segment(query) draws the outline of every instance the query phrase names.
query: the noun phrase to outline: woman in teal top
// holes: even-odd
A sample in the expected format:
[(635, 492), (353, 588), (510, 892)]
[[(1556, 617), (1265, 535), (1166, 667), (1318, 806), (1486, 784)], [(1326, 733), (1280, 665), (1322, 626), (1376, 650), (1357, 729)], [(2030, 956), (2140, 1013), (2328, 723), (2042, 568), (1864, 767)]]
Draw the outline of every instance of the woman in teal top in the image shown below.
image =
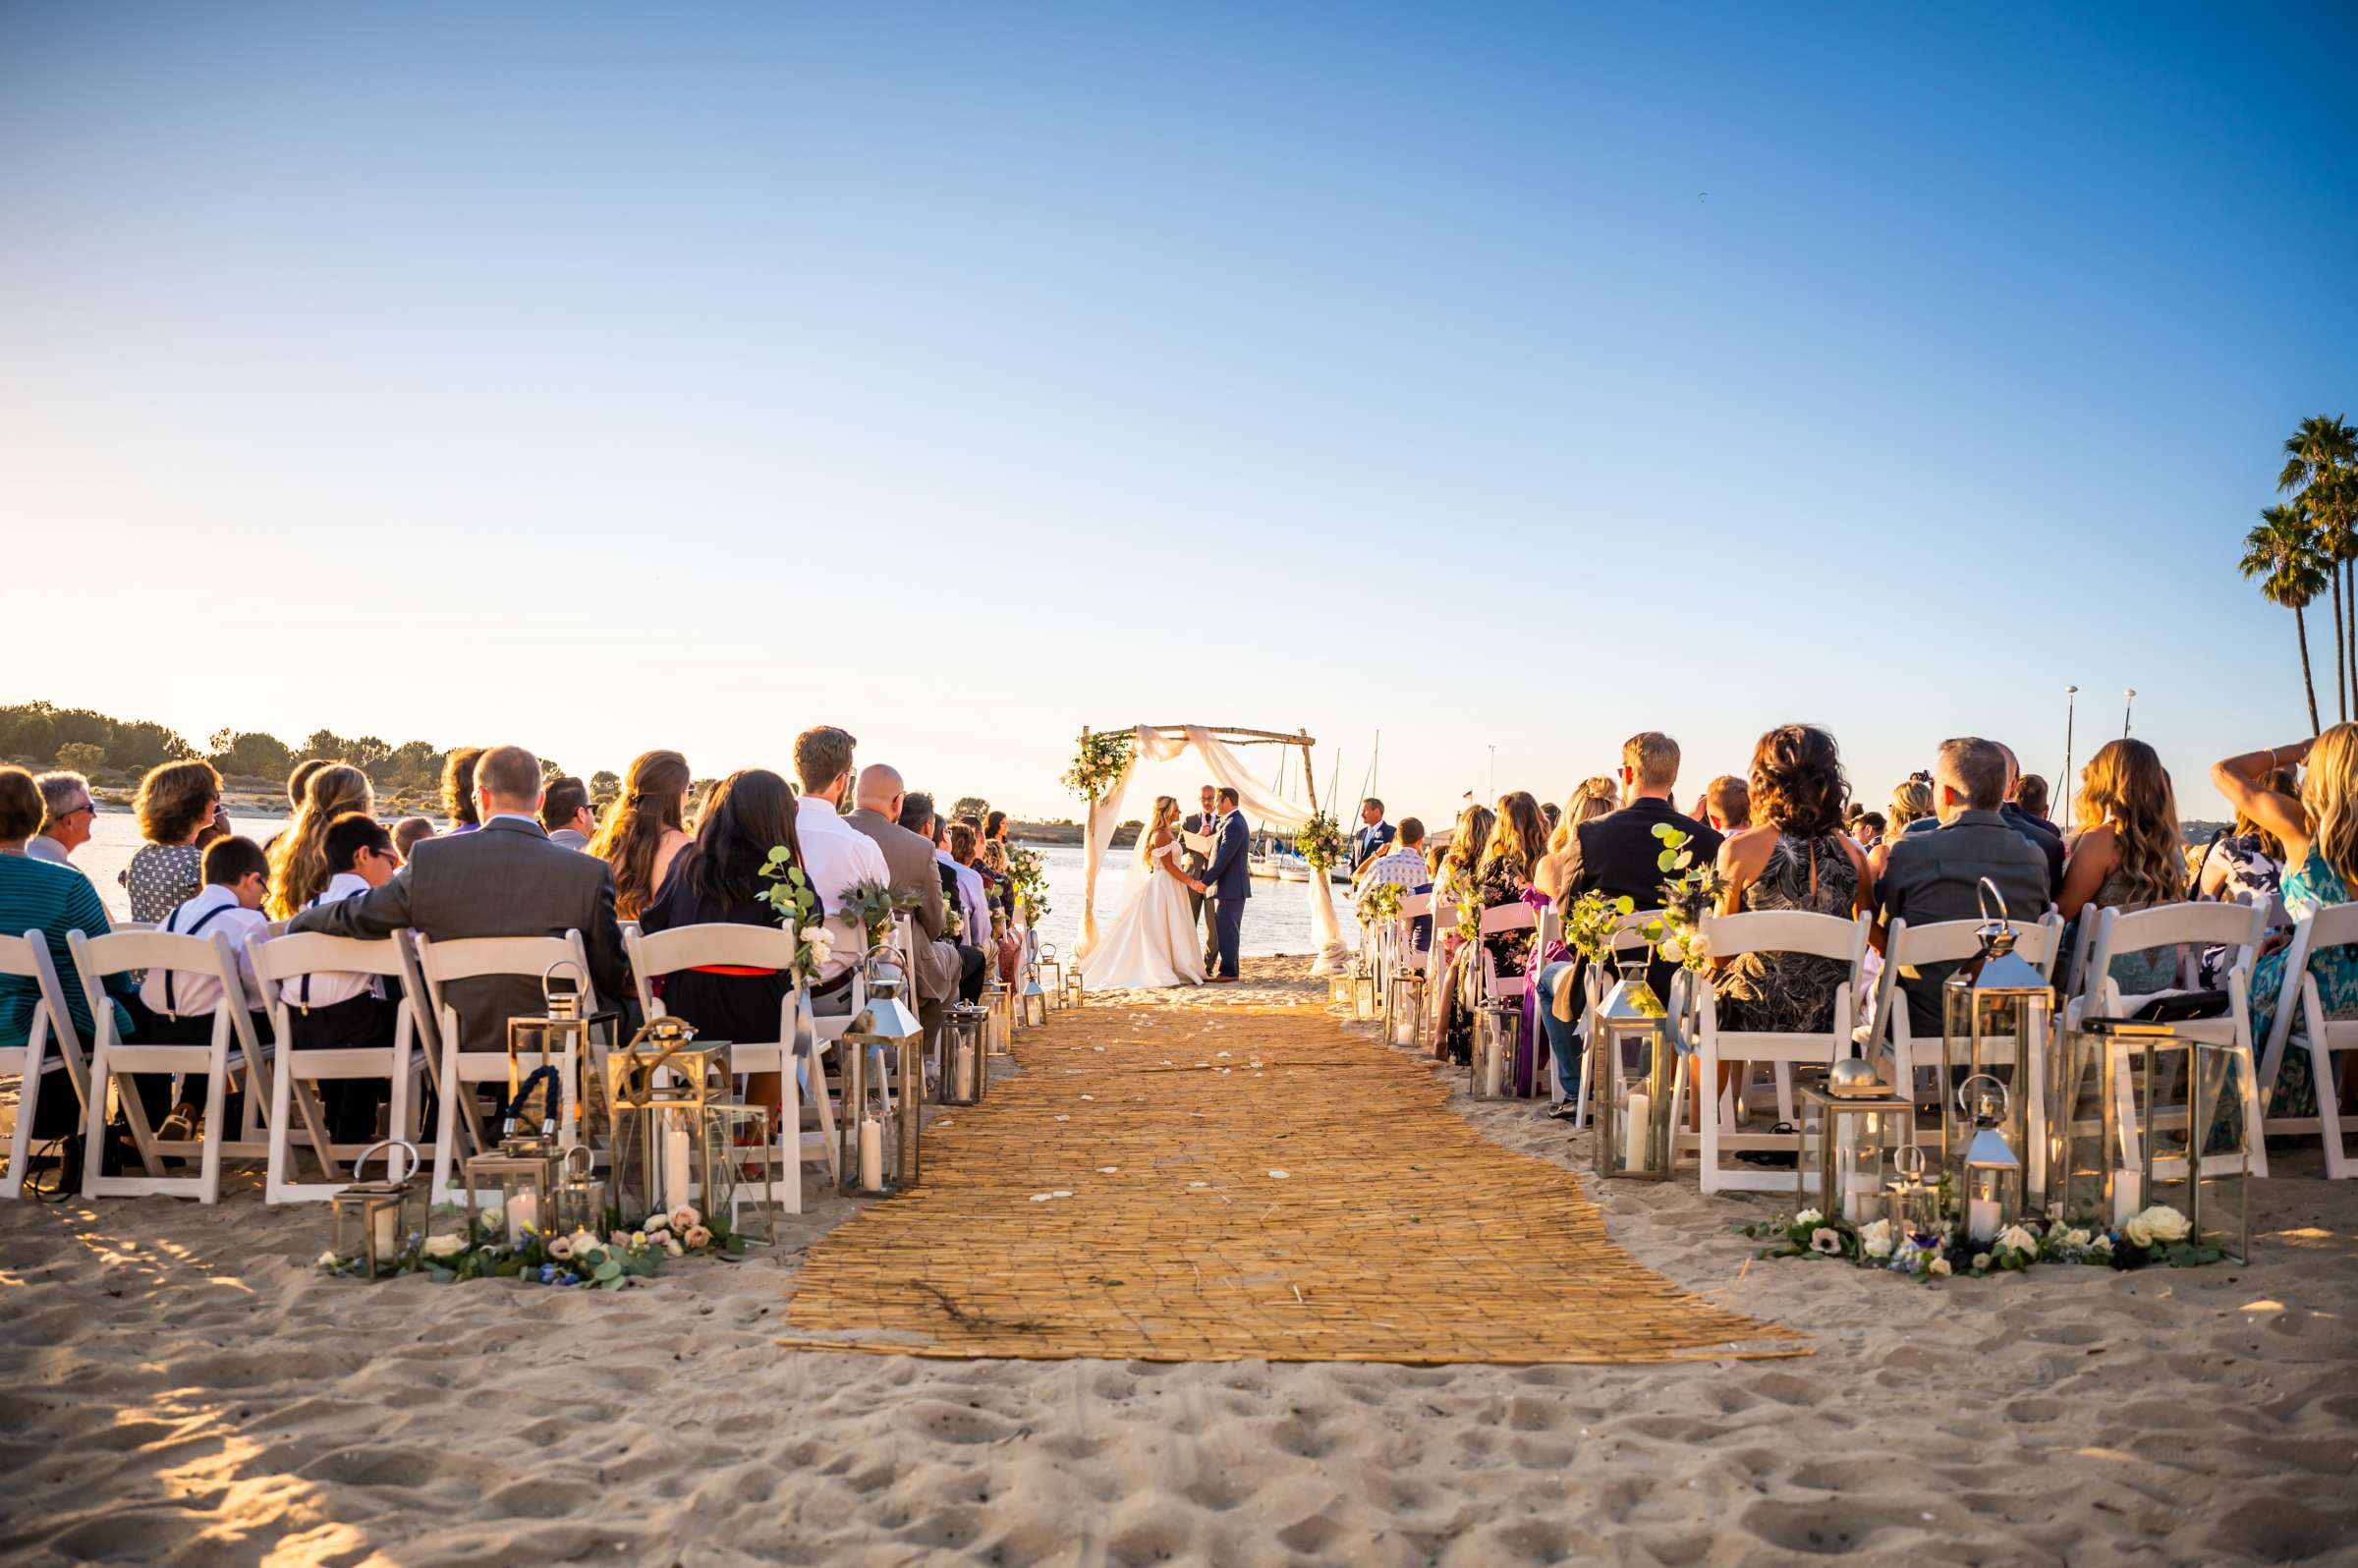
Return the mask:
[[(41, 820), (41, 798), (29, 774), (20, 767), (0, 768), (0, 932), (17, 937), (35, 930), (43, 935), (60, 978), (72, 1023), (86, 1052), (92, 1039), (92, 1019), (65, 938), (77, 928), (88, 936), (105, 934), (111, 929), (103, 905), (86, 877), (77, 869), (28, 857), (24, 847)], [(0, 976), (0, 1045), (28, 1044), (33, 1008), (40, 999), (38, 982), (30, 978)], [(43, 1093), (34, 1135), (52, 1138), (71, 1128), (79, 1111), (70, 1093)], [(109, 977), (106, 983), (118, 1030), (128, 1036), (133, 1023), (123, 1001), (137, 991), (129, 975)]]
[[(2281, 893), (2289, 913), (2298, 921), (2329, 905), (2348, 902), (2358, 878), (2358, 724), (2342, 723), (2310, 741), (2227, 758), (2214, 766), (2213, 781), (2237, 812), (2280, 839), (2285, 851)], [(2358, 1017), (2358, 946), (2312, 951), (2307, 965), (2328, 1017)], [(2254, 1051), (2264, 1053), (2283, 991), (2287, 953), (2280, 948), (2255, 963), (2250, 995)], [(2310, 1118), (2318, 1111), (2308, 1053), (2286, 1049), (2268, 1101), (2270, 1116)], [(2271, 787), (2268, 775), (2277, 767), (2306, 765), (2297, 798)]]

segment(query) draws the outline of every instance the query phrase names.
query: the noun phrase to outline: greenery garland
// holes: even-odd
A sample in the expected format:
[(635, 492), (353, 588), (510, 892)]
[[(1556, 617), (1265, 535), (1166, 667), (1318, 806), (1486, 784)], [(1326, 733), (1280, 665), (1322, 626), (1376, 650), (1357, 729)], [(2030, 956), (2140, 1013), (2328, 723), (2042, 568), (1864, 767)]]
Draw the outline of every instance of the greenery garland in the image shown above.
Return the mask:
[(1062, 776), (1062, 781), (1071, 792), (1094, 805), (1103, 800), (1112, 785), (1130, 766), (1134, 753), (1135, 731), (1122, 730), (1084, 734), (1072, 765)]

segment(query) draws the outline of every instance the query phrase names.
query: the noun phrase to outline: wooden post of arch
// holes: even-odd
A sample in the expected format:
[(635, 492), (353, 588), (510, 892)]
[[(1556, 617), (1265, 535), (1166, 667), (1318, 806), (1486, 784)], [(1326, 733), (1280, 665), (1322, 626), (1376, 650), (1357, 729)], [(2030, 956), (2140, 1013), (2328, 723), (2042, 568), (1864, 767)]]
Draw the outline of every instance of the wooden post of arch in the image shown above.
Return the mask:
[(1319, 812), (1315, 782), (1315, 767), (1313, 761), (1314, 746), (1307, 734), (1306, 728), (1298, 731), (1301, 737), (1301, 755), (1305, 772), (1309, 806), (1314, 816)]

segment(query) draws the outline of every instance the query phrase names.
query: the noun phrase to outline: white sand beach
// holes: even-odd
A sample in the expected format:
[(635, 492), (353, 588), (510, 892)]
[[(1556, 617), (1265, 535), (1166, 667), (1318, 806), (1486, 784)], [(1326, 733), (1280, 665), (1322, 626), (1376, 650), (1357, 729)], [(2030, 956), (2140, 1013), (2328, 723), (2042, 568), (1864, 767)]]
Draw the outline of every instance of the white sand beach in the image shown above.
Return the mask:
[[(326, 1221), (317, 1207), (267, 1208), (248, 1177), (214, 1209), (164, 1200), (0, 1205), (0, 1445), (8, 1561), (217, 1563), (821, 1562), (1752, 1564), (1848, 1555), (1870, 1561), (2194, 1564), (2358, 1560), (2358, 1184), (2328, 1184), (2308, 1152), (2257, 1185), (2252, 1264), (2119, 1274), (2091, 1267), (1922, 1287), (1825, 1262), (1759, 1261), (1733, 1228), (1769, 1204), (1699, 1197), (1692, 1184), (1589, 1183), (1615, 1239), (1681, 1287), (1807, 1336), (1806, 1358), (1636, 1367), (953, 1361), (779, 1349), (800, 1253), (853, 1207), (818, 1194), (775, 1254), (740, 1264), (691, 1260), (620, 1295), (408, 1278), (369, 1287), (313, 1271)], [(1526, 1104), (1453, 1102), (1489, 1139), (1545, 1159), (1585, 1168), (1584, 1140)], [(1295, 961), (1255, 961), (1246, 984), (1186, 996), (1188, 1006), (1321, 1002)]]

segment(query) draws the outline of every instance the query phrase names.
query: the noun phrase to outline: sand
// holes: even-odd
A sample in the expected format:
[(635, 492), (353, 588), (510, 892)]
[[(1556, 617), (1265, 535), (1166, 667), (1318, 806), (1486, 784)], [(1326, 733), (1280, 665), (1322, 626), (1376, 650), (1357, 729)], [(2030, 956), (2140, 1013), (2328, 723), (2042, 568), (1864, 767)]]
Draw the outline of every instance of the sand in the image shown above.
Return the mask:
[[(1732, 1227), (1770, 1205), (1671, 1185), (1592, 1184), (1612, 1234), (1648, 1265), (1732, 1309), (1805, 1330), (1816, 1354), (1800, 1360), (1632, 1368), (929, 1361), (777, 1349), (800, 1248), (850, 1212), (818, 1198), (773, 1259), (678, 1263), (653, 1286), (609, 1297), (511, 1285), (354, 1284), (313, 1273), (325, 1218), (316, 1208), (266, 1209), (250, 1183), (212, 1211), (168, 1200), (0, 1205), (0, 1549), (9, 1561), (503, 1563), (575, 1559), (625, 1562), (1760, 1563), (1847, 1554), (1873, 1561), (2104, 1564), (2358, 1560), (2358, 1184), (2323, 1182), (2315, 1151), (2294, 1153), (2258, 1187), (2254, 1263), (2125, 1275), (2082, 1268), (1923, 1288), (1827, 1263), (1757, 1262)], [(1585, 1167), (1584, 1140), (1524, 1105), (1457, 1102), (1482, 1132), (1510, 1147)], [(1245, 983), (1189, 999), (1316, 1003), (1266, 962)]]

